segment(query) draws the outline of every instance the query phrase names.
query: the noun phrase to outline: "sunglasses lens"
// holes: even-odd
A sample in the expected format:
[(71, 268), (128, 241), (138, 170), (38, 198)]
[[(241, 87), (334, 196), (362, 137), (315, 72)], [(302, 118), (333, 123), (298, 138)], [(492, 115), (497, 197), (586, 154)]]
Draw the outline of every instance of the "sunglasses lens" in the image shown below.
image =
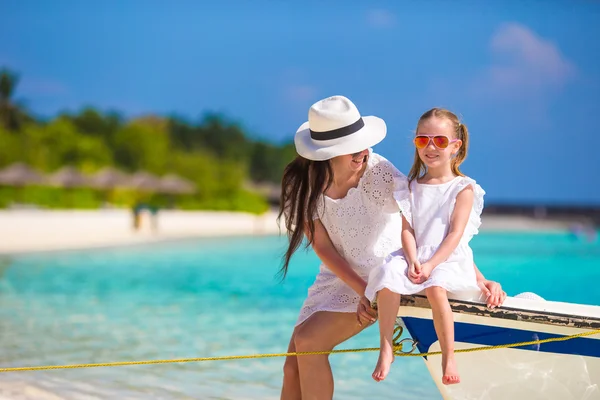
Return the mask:
[(414, 140), (415, 146), (420, 149), (424, 148), (428, 145), (429, 141), (429, 137), (425, 136), (416, 136)]
[(449, 139), (445, 136), (435, 136), (433, 139), (435, 147), (442, 148), (442, 149), (448, 147), (449, 143)]

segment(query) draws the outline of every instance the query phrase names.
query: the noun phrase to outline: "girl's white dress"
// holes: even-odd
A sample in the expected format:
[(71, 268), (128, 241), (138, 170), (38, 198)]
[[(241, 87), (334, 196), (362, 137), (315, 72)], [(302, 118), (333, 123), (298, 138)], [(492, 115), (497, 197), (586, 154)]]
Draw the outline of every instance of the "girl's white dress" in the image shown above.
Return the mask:
[(472, 186), (474, 193), (474, 200), (469, 219), (462, 238), (456, 248), (446, 261), (434, 268), (429, 278), (421, 284), (415, 284), (408, 279), (408, 264), (401, 249), (389, 255), (384, 263), (371, 271), (365, 295), (372, 302), (380, 289), (387, 288), (396, 293), (409, 295), (419, 293), (428, 287), (437, 286), (445, 288), (449, 292), (479, 292), (473, 262), (473, 255), (469, 242), (478, 231), (481, 224), (484, 191), (472, 178), (459, 176), (444, 184), (421, 184), (415, 181), (411, 182), (411, 190), (401, 189), (393, 193), (403, 214), (414, 230), (417, 246), (417, 257), (421, 263), (428, 261), (434, 254), (448, 233), (451, 218), (458, 194), (468, 186)]
[[(399, 172), (387, 159), (369, 150), (370, 154), (365, 171), (356, 188), (351, 188), (345, 197), (340, 199), (332, 199), (324, 195), (320, 199), (314, 219), (319, 219), (326, 229), (333, 244), (339, 253), (363, 279), (367, 280), (371, 270), (384, 262), (387, 255), (401, 248), (401, 230), (402, 222), (398, 205), (394, 197), (394, 193), (408, 190), (406, 176)], [(322, 263), (315, 281), (309, 289), (307, 297), (301, 309), (296, 325), (300, 324), (315, 312), (322, 311), (345, 312), (352, 313), (356, 312), (360, 296)]]

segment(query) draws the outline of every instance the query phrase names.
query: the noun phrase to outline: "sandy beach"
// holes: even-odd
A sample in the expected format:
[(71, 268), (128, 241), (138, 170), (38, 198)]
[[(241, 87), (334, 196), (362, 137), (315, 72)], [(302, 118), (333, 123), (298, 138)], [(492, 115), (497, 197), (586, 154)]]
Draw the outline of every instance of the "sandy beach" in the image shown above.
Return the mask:
[(275, 212), (269, 212), (259, 215), (235, 212), (196, 212), (163, 210), (158, 213), (154, 228), (149, 214), (141, 214), (139, 230), (133, 228), (133, 214), (128, 210), (117, 210), (79, 211), (13, 210), (0, 211), (0, 254), (45, 251), (89, 248), (147, 243), (158, 241), (183, 239), (195, 237), (278, 234), (279, 230)]
[[(148, 214), (142, 215), (139, 230), (133, 230), (133, 216), (129, 210), (114, 209), (89, 211), (6, 210), (0, 211), (0, 254), (60, 250), (89, 248), (147, 243), (159, 241), (212, 236), (259, 235), (280, 234), (276, 219), (277, 214), (275, 210), (259, 215), (235, 212), (161, 210), (157, 217), (155, 229)], [(537, 219), (514, 216), (494, 216), (483, 217), (482, 231), (563, 231), (569, 228), (566, 222), (547, 219)]]

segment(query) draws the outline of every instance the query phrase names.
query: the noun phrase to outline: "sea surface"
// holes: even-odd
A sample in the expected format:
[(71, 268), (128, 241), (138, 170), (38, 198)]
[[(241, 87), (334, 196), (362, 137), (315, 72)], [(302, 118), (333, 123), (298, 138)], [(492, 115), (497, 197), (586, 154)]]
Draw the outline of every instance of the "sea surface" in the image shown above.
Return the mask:
[[(276, 275), (286, 242), (282, 236), (190, 240), (132, 247), (9, 256), (0, 257), (0, 367), (9, 367), (184, 358), (285, 352), (302, 301), (318, 270), (318, 260), (312, 252), (301, 251), (295, 256), (287, 279), (281, 283)], [(278, 399), (281, 385), (283, 358), (261, 359), (42, 371), (0, 373), (0, 399)], [(600, 305), (600, 241), (591, 242), (563, 233), (482, 233), (472, 240), (476, 263), (487, 277), (501, 282), (508, 293), (534, 292), (546, 299)], [(419, 358), (397, 359), (387, 380), (376, 384), (370, 376), (377, 358), (377, 352), (365, 353), (335, 354), (330, 357), (335, 377), (335, 399), (393, 398), (412, 399), (442, 399), (422, 362)], [(378, 329), (374, 325), (339, 348), (378, 347)]]

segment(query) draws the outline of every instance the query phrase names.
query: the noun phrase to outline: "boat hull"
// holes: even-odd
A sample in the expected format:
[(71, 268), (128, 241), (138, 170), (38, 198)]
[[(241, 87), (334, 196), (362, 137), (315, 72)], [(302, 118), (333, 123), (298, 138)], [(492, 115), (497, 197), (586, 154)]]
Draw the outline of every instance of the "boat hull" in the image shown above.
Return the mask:
[[(462, 383), (455, 385), (442, 385), (441, 355), (434, 355), (422, 358), (444, 399), (573, 399), (600, 400), (600, 334), (590, 336), (511, 348), (501, 348), (455, 354)], [(548, 310), (548, 302), (544, 303), (545, 309), (536, 311), (535, 307), (501, 309), (494, 312), (485, 309), (481, 304), (460, 301), (453, 304), (455, 327), (455, 350), (495, 346), (562, 337), (589, 331), (597, 324), (600, 328), (600, 321), (593, 318), (553, 313)], [(420, 353), (440, 351), (431, 316), (431, 310), (421, 302), (417, 307), (414, 302), (404, 301), (399, 310), (399, 315), (405, 328), (416, 341)]]

